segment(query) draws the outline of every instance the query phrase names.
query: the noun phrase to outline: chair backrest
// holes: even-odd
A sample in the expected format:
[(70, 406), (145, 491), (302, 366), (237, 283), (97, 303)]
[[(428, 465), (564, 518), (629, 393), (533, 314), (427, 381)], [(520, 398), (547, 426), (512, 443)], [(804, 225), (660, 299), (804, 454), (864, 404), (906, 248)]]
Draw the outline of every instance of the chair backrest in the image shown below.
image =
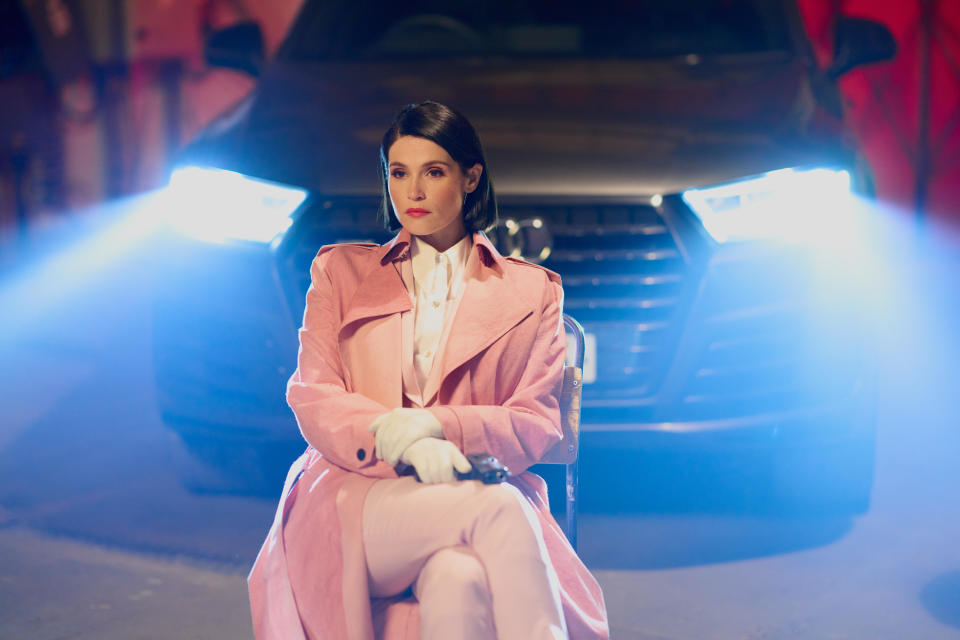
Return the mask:
[(561, 422), (564, 438), (547, 452), (541, 460), (541, 463), (570, 465), (576, 461), (578, 451), (582, 384), (582, 371), (584, 356), (584, 332), (582, 327), (575, 319), (564, 313), (563, 320), (567, 335), (574, 337), (574, 347), (573, 354), (567, 354), (560, 400)]

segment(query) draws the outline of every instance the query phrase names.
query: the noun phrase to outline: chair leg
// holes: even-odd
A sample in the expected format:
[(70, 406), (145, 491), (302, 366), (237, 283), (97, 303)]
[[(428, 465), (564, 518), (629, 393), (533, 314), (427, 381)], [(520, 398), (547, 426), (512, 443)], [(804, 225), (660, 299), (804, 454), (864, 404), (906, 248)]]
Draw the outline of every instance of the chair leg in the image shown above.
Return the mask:
[(566, 533), (573, 550), (577, 552), (578, 530), (578, 521), (577, 514), (578, 506), (577, 502), (578, 498), (578, 458), (573, 463), (566, 465)]

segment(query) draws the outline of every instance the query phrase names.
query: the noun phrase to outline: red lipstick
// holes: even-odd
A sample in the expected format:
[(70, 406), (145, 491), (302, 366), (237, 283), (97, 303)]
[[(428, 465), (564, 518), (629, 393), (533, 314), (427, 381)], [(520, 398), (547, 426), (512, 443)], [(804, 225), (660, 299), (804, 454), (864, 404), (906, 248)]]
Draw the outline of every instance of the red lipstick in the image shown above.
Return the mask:
[(420, 208), (408, 208), (405, 213), (408, 216), (416, 218), (422, 217), (430, 213), (428, 210)]

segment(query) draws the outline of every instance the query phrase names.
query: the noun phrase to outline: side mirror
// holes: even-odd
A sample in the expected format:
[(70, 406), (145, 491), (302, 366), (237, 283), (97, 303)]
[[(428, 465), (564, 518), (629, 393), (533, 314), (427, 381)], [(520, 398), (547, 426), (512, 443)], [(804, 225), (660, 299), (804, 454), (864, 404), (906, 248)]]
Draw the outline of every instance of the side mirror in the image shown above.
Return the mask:
[(257, 22), (245, 21), (232, 26), (214, 31), (208, 36), (205, 47), (205, 58), (210, 65), (240, 70), (256, 77), (259, 73), (265, 59), (264, 45), (262, 32)]
[(826, 74), (832, 81), (856, 67), (867, 64), (891, 59), (897, 54), (897, 44), (892, 34), (886, 26), (873, 20), (849, 17), (840, 17), (835, 25), (834, 58)]

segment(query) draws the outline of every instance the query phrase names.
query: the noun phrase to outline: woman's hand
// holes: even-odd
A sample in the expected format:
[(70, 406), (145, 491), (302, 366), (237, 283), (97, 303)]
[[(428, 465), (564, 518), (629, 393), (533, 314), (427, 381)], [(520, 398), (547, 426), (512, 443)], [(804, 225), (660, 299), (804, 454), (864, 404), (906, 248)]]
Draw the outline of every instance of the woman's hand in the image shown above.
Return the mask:
[(404, 453), (413, 443), (425, 438), (443, 438), (442, 426), (433, 413), (425, 409), (405, 408), (396, 408), (389, 412), (379, 416), (371, 424), (368, 430), (375, 434), (375, 445), (376, 457), (387, 462), (392, 466), (396, 466)]
[(471, 464), (454, 444), (448, 441), (432, 437), (428, 437), (419, 440), (410, 445), (402, 455), (401, 461), (414, 467), (421, 482), (426, 483), (437, 483), (450, 482), (456, 480), (455, 470), (464, 473), (470, 472), (472, 468)]

